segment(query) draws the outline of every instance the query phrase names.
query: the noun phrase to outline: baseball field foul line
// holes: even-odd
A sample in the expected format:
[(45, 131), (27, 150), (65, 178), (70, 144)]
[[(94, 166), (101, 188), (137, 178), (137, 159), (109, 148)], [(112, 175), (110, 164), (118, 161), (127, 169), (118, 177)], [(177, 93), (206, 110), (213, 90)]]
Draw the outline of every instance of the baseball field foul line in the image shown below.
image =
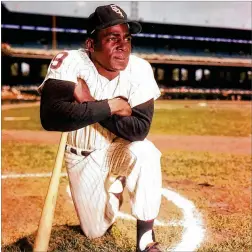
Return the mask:
[[(1, 179), (8, 179), (25, 178), (35, 178), (40, 177), (44, 178), (47, 177), (51, 177), (52, 175), (51, 171), (50, 173), (34, 173), (18, 174), (7, 174), (1, 175)], [(61, 173), (61, 177), (66, 177), (67, 175), (67, 173)]]
[[(205, 234), (205, 230), (202, 219), (201, 214), (197, 210), (193, 203), (172, 190), (171, 188), (162, 188), (162, 195), (169, 201), (173, 202), (182, 212), (184, 217), (182, 221), (175, 221), (167, 222), (155, 220), (155, 225), (160, 226), (182, 226), (184, 227), (181, 241), (177, 244), (171, 248), (165, 248), (169, 251), (177, 252), (180, 251), (195, 251), (200, 245), (203, 241)], [(30, 173), (26, 174), (5, 174), (1, 175), (2, 180), (3, 179), (31, 178), (46, 177), (51, 177), (51, 173)], [(126, 213), (119, 212), (119, 218), (136, 221), (136, 219), (132, 216)], [(69, 196), (71, 197), (70, 189), (68, 185), (66, 189)], [(66, 177), (68, 173), (61, 173), (61, 177)]]
[(205, 230), (203, 226), (203, 223), (202, 218), (200, 214), (197, 210), (193, 203), (172, 190), (171, 188), (167, 189), (163, 188), (162, 191), (163, 196), (169, 201), (169, 200), (173, 202), (178, 208), (180, 208), (184, 216), (183, 223), (184, 230), (183, 231), (182, 238), (179, 244), (168, 250), (171, 251), (195, 251), (200, 245), (203, 241), (205, 234)]

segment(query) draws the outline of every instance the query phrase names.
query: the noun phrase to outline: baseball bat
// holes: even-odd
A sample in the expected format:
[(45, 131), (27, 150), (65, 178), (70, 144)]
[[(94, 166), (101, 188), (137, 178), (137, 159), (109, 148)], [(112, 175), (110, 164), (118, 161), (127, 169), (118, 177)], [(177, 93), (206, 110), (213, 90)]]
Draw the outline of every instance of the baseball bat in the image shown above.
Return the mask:
[(66, 142), (67, 140), (68, 132), (62, 132), (61, 137), (55, 162), (51, 177), (50, 182), (45, 200), (40, 220), (36, 237), (33, 250), (35, 252), (44, 252), (48, 250), (48, 248), (51, 232), (54, 214), (56, 204), (60, 178), (63, 161)]

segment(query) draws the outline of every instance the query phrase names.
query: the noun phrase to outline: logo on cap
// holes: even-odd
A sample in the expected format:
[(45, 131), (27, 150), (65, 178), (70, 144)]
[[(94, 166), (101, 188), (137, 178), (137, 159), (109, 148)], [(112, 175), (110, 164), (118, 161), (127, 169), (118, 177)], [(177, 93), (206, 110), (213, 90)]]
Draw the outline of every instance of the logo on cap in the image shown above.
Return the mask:
[(112, 10), (118, 14), (123, 18), (124, 18), (124, 16), (121, 11), (116, 5), (112, 4), (113, 5), (110, 5)]

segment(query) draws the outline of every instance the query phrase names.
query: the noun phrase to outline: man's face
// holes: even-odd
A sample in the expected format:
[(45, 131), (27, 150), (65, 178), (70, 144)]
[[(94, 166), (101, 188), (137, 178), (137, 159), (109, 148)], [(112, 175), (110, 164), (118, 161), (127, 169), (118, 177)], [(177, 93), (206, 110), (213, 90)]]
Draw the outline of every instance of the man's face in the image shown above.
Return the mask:
[(97, 42), (94, 47), (94, 51), (92, 54), (92, 58), (102, 67), (109, 71), (116, 72), (125, 69), (127, 65), (129, 60), (129, 56), (131, 52), (131, 36), (129, 33), (128, 24), (120, 24), (102, 30), (98, 32), (97, 37)]

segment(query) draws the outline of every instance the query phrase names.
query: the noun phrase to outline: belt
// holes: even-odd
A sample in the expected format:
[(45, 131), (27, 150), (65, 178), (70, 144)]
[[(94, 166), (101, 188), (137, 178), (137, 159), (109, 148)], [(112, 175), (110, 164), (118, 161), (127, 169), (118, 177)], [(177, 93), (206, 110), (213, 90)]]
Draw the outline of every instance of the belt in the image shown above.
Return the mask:
[[(65, 150), (67, 150), (67, 149), (72, 153), (78, 155), (78, 153), (76, 149), (72, 147), (68, 147), (68, 149), (66, 144)], [(91, 154), (92, 151), (80, 151), (79, 154), (86, 157)]]

